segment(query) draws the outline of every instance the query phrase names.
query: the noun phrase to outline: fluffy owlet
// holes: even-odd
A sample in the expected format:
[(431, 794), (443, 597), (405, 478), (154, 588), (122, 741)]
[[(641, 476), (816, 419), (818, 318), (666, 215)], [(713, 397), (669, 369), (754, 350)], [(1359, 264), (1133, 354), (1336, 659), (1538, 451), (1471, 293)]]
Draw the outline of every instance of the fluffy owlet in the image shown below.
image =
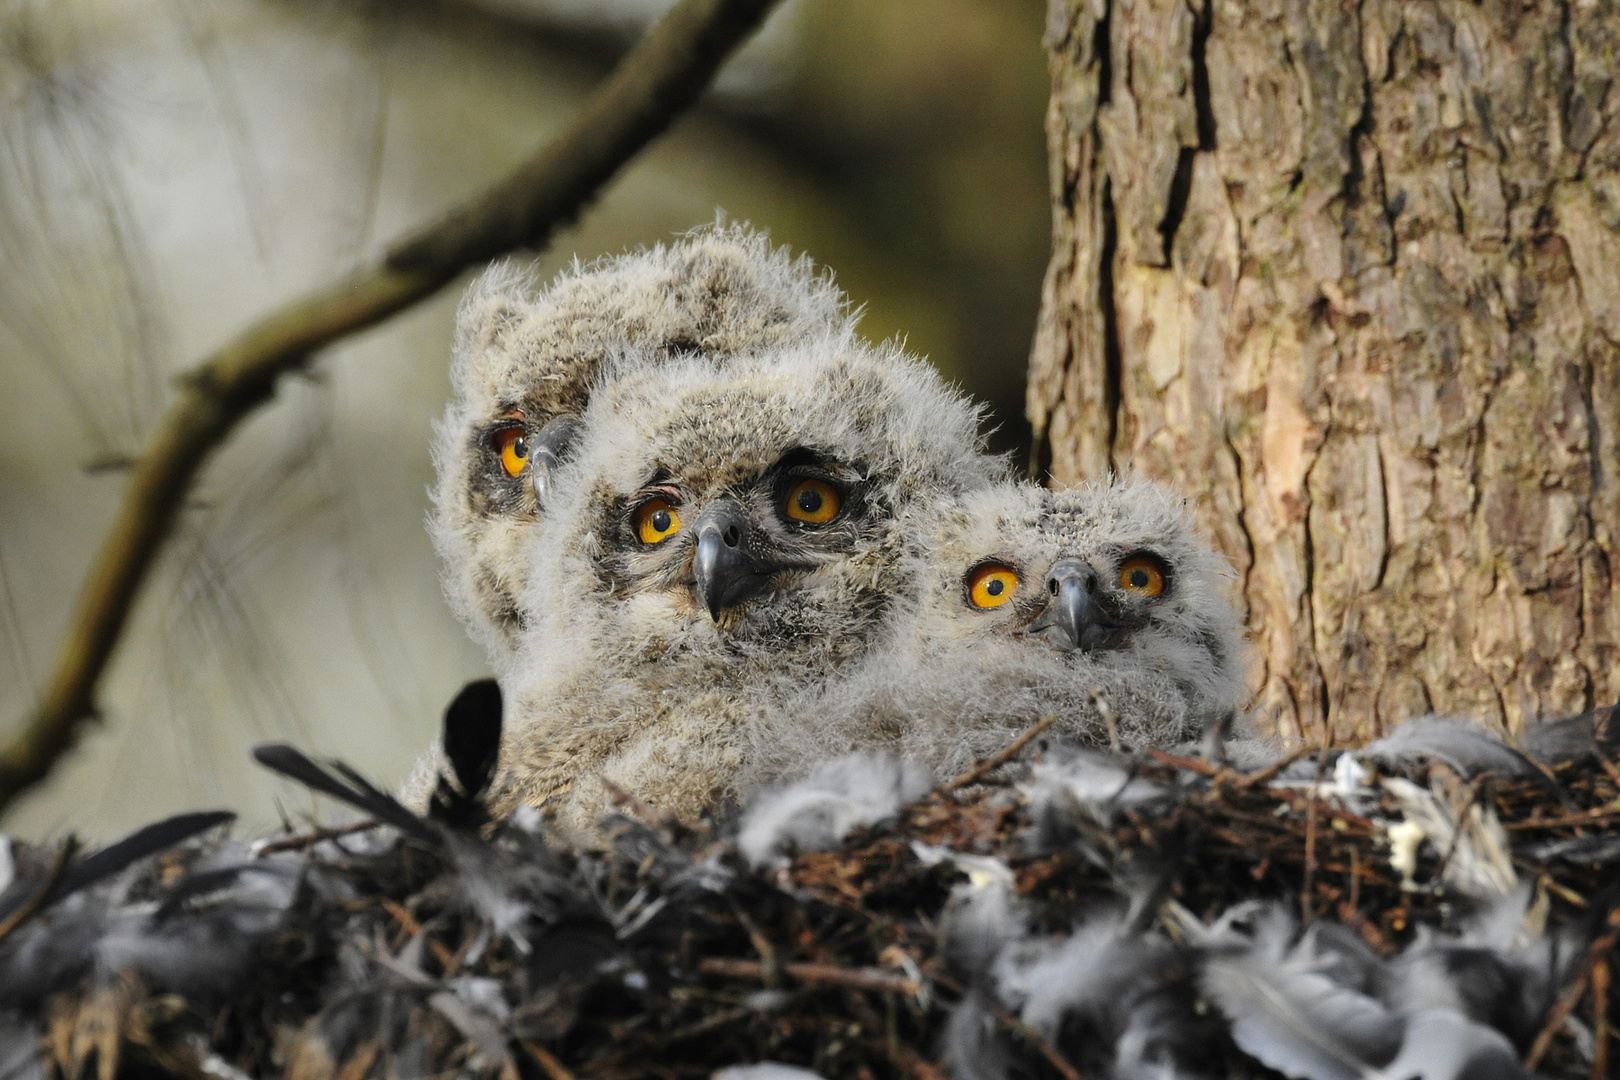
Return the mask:
[(1245, 692), (1244, 647), (1238, 615), (1221, 589), (1231, 570), (1198, 534), (1180, 499), (1151, 483), (1112, 482), (1056, 493), (1028, 485), (1000, 485), (909, 507), (906, 530), (911, 537), (909, 604), (895, 611), (893, 639), (849, 677), (794, 701), (759, 727), (752, 754), (755, 782), (803, 773), (817, 759), (867, 747), (886, 747), (950, 775), (1006, 744), (1046, 714), (1058, 714), (1055, 735), (1098, 744), (1110, 739), (1098, 699), (1115, 715), (1116, 736), (1132, 745), (1170, 745), (1198, 736), (1206, 725), (1241, 707)]
[(559, 469), (545, 529), (534, 542), (525, 608), (533, 614), (513, 676), (517, 714), (503, 754), (504, 810), (523, 802), (554, 810), (565, 827), (587, 831), (611, 806), (601, 776), (663, 810), (689, 817), (733, 794), (756, 715), (785, 698), (825, 684), (879, 644), (907, 590), (903, 520), (912, 504), (986, 488), (1004, 476), (1003, 463), (983, 454), (976, 409), (947, 388), (930, 367), (895, 350), (826, 339), (723, 362), (699, 354), (655, 364), (630, 355), (601, 384), (584, 413), (571, 459)]
[(496, 669), (507, 670), (526, 619), (519, 605), (529, 574), (528, 542), (542, 517), (553, 475), (578, 430), (578, 419), (607, 362), (632, 355), (647, 364), (695, 352), (718, 362), (813, 340), (845, 341), (854, 331), (843, 295), (805, 259), (796, 260), (744, 226), (718, 226), (693, 233), (677, 243), (582, 266), (578, 264), (537, 293), (525, 273), (499, 265), (472, 285), (459, 307), (452, 369), (453, 399), (436, 430), (435, 459), (439, 475), (431, 532), (446, 567), (446, 592), (458, 615), (489, 652)]

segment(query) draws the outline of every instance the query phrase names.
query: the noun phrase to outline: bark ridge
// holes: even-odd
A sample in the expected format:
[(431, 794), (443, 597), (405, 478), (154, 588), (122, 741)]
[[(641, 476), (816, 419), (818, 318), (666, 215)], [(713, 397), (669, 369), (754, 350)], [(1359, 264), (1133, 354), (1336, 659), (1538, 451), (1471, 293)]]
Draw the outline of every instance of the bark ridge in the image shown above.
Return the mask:
[(1171, 481), (1195, 496), (1201, 520), (1234, 564), (1262, 661), (1253, 679), (1260, 710), (1282, 735), (1364, 740), (1424, 711), (1475, 713), (1516, 732), (1539, 716), (1572, 714), (1620, 697), (1620, 617), (1613, 574), (1620, 514), (1620, 91), (1611, 86), (1620, 43), (1620, 4), (1438, 0), (1052, 0), (1046, 32), (1054, 84), (1048, 115), (1055, 240), (1031, 362), (1027, 407), (1051, 480), (1061, 485), (1115, 469)]

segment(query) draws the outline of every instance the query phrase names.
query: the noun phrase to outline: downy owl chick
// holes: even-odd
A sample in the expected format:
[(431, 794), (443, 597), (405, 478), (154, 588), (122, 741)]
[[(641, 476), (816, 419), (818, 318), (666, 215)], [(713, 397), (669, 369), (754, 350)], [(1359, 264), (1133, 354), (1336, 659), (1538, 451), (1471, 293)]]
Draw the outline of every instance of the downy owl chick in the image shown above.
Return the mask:
[(1053, 734), (1083, 743), (1105, 743), (1111, 737), (1098, 700), (1113, 714), (1117, 737), (1131, 745), (1172, 745), (1199, 736), (1205, 726), (1241, 706), (1245, 692), (1245, 650), (1239, 616), (1221, 589), (1231, 570), (1199, 535), (1180, 498), (1149, 482), (1106, 482), (1059, 493), (1024, 484), (1007, 484), (910, 506), (904, 530), (912, 537), (910, 604), (896, 610), (888, 650), (873, 653), (856, 673), (790, 703), (758, 727), (745, 785), (804, 774), (815, 761), (856, 749), (881, 747), (928, 763), (943, 777), (1006, 745), (1045, 714), (1059, 715)]
[(900, 518), (914, 502), (985, 488), (1004, 477), (1003, 463), (982, 453), (977, 409), (946, 387), (930, 367), (896, 350), (825, 340), (726, 362), (696, 355), (652, 365), (633, 355), (601, 385), (584, 414), (572, 459), (561, 468), (546, 528), (533, 543), (531, 584), (523, 604), (533, 614), (513, 677), (516, 716), (503, 752), (504, 806), (543, 805), (568, 829), (587, 832), (611, 805), (602, 777), (663, 810), (690, 817), (732, 795), (752, 720), (762, 708), (827, 681), (882, 642), (890, 609), (907, 589)]
[(525, 620), (519, 605), (529, 570), (528, 541), (540, 520), (554, 471), (577, 431), (578, 419), (609, 358), (630, 354), (654, 364), (676, 354), (699, 353), (716, 360), (751, 355), (808, 340), (846, 341), (855, 324), (843, 295), (805, 258), (796, 259), (745, 226), (716, 226), (690, 234), (676, 243), (571, 268), (538, 293), (528, 275), (508, 264), (495, 266), (470, 287), (458, 310), (452, 369), (453, 399), (436, 429), (435, 454), (438, 478), (431, 532), (446, 567), (446, 593), (461, 620), (488, 651), (496, 670), (506, 671)]

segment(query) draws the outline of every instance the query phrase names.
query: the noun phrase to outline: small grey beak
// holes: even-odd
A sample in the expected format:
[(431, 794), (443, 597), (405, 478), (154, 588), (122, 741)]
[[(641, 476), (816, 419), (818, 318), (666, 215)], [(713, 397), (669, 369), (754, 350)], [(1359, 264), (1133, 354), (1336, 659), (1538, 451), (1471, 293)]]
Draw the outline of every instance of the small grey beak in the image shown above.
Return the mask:
[(1040, 614), (1028, 627), (1030, 633), (1051, 629), (1056, 634), (1048, 634), (1048, 640), (1060, 647), (1074, 649), (1092, 649), (1100, 645), (1107, 632), (1114, 628), (1092, 598), (1098, 586), (1098, 576), (1091, 567), (1077, 560), (1059, 560), (1045, 579), (1049, 602)]
[(695, 598), (707, 608), (713, 620), (718, 621), (722, 610), (736, 605), (763, 591), (776, 567), (756, 557), (749, 551), (750, 525), (742, 508), (730, 500), (720, 500), (704, 510), (696, 522), (697, 542), (692, 564), (691, 587)]
[(531, 446), (529, 460), (532, 486), (539, 508), (544, 511), (548, 498), (554, 493), (553, 474), (571, 449), (580, 427), (578, 419), (567, 413), (551, 419), (536, 435)]

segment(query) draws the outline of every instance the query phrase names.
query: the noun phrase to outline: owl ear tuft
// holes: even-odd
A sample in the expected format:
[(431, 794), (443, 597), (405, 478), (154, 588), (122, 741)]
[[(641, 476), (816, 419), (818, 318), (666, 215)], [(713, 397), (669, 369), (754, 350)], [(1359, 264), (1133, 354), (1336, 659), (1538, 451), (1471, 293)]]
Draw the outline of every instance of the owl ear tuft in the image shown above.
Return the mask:
[(475, 384), (482, 384), (509, 364), (508, 356), (516, 347), (515, 339), (532, 311), (535, 285), (532, 272), (503, 261), (492, 266), (469, 287), (457, 309), (454, 354), (458, 361), (453, 372), (458, 391), (464, 394)]

